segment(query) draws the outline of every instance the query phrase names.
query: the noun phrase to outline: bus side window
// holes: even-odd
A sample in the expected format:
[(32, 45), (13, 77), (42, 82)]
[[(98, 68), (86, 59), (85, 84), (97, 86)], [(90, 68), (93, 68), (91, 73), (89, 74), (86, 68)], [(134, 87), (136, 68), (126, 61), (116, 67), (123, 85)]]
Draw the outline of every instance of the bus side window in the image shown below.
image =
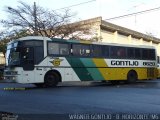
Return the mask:
[(60, 44), (60, 48), (59, 46), (60, 50), (60, 55), (69, 55), (69, 45), (67, 44)]
[(139, 48), (135, 48), (135, 59), (141, 59), (141, 49)]
[(49, 42), (48, 45), (48, 51), (49, 55), (54, 55), (52, 54), (56, 55), (59, 55), (59, 44), (57, 43), (53, 43)]
[(72, 44), (72, 50), (73, 56), (80, 56), (81, 54), (80, 55), (81, 45), (77, 44)]
[(116, 46), (111, 46), (110, 49), (110, 57), (113, 58), (117, 58), (117, 46), (115, 47)]
[(81, 55), (84, 56), (90, 56), (90, 46), (88, 45), (81, 45)]
[(152, 60), (156, 60), (155, 54), (155, 50), (154, 49), (150, 49), (149, 52), (149, 59)]
[(93, 57), (102, 57), (102, 46), (98, 45), (93, 45), (93, 49), (92, 53)]
[(127, 48), (127, 56), (128, 58), (132, 58), (135, 59), (135, 53), (134, 48)]
[(142, 59), (147, 60), (148, 60), (148, 49), (142, 49)]
[(123, 47), (118, 47), (117, 50), (117, 57), (120, 58), (126, 58), (126, 49)]
[(104, 46), (102, 52), (103, 56), (105, 57), (109, 57), (109, 46)]
[(90, 56), (90, 46), (89, 45), (77, 44), (72, 44), (72, 52), (73, 56), (87, 56), (85, 57)]

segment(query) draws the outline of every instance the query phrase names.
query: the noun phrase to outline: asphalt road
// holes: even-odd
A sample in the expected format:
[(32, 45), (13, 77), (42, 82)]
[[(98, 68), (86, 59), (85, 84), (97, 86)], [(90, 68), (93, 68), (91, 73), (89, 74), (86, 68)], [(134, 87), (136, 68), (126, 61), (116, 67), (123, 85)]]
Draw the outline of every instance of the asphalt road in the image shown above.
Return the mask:
[(65, 83), (60, 84), (57, 88), (36, 88), (34, 85), (30, 84), (2, 83), (0, 83), (0, 112), (7, 112), (17, 114), (75, 114), (93, 114), (97, 113), (114, 114), (124, 114), (122, 113), (133, 114), (160, 114), (160, 80), (154, 80), (150, 81), (139, 82), (135, 84), (130, 85), (124, 84), (116, 85), (112, 85), (104, 83), (79, 83), (75, 82)]

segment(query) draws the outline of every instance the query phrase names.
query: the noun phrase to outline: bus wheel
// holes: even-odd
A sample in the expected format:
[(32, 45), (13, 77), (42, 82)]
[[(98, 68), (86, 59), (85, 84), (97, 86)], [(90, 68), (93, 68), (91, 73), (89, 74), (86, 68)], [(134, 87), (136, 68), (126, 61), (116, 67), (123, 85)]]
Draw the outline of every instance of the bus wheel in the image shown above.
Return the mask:
[(135, 83), (137, 80), (137, 75), (136, 71), (132, 70), (128, 72), (127, 77), (127, 82), (130, 83)]
[(44, 82), (45, 87), (53, 87), (57, 86), (58, 83), (60, 79), (60, 77), (56, 72), (50, 71), (52, 72), (49, 72), (45, 75)]

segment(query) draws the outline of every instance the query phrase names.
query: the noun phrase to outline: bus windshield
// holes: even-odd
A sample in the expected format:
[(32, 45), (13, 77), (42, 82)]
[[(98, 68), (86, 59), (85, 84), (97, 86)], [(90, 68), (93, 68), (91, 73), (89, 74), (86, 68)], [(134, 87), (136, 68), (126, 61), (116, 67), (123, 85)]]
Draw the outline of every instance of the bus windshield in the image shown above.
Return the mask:
[(16, 45), (18, 45), (17, 41), (16, 43), (9, 44), (7, 47), (6, 58), (6, 65), (10, 65), (8, 66), (13, 65), (19, 65), (20, 63), (20, 48)]

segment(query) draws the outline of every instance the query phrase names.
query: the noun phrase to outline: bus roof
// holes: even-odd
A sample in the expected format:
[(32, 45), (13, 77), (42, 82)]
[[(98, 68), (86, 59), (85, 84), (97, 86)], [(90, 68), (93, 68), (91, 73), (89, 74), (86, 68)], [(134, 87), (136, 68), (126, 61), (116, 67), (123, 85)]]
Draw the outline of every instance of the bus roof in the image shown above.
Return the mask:
[(155, 47), (154, 46), (144, 45), (138, 45), (124, 44), (114, 43), (100, 42), (93, 42), (86, 40), (71, 40), (56, 38), (51, 38), (40, 36), (25, 36), (27, 37), (23, 37), (10, 42), (7, 44), (10, 44), (17, 41), (32, 40), (41, 40), (48, 41), (63, 42), (78, 43), (89, 44), (104, 45), (119, 46), (131, 47), (146, 48), (150, 48), (155, 49)]

